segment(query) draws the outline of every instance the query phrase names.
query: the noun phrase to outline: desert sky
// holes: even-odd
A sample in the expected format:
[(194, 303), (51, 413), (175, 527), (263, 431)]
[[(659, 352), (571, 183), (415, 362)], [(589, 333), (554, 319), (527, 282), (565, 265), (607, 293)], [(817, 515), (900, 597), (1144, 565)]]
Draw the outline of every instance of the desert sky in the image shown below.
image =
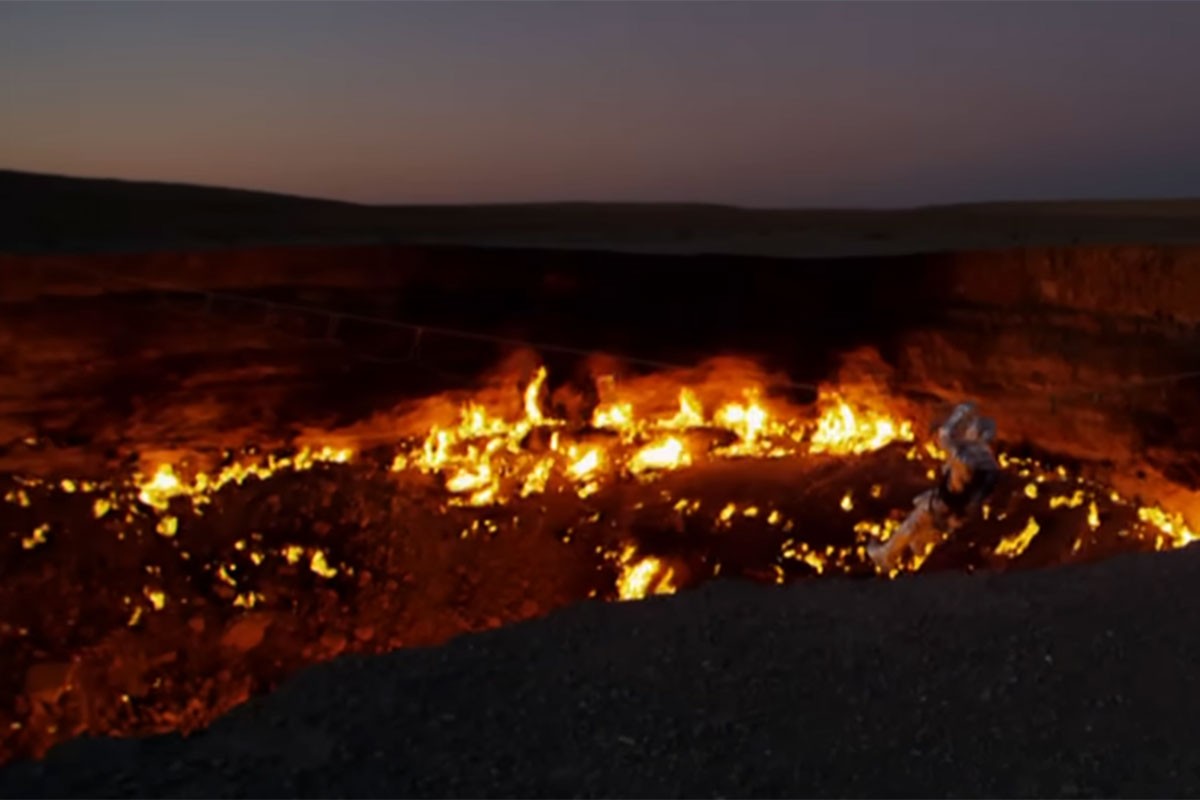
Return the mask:
[(559, 200), (716, 202), (754, 206), (888, 207), (966, 201), (1200, 196), (1200, 2), (605, 2), (368, 2), (0, 3), (0, 168), (78, 175), (225, 185), (377, 203), (458, 203)]

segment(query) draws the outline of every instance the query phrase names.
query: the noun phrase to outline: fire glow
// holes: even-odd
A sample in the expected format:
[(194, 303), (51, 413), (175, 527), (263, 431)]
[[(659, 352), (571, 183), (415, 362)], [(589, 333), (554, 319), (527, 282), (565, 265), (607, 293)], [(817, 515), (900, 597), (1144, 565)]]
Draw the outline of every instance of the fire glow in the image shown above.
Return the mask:
[[(137, 549), (120, 582), (94, 587), (95, 605), (116, 596), (102, 617), (111, 628), (72, 644), (72, 664), (112, 660), (98, 641), (147, 641), (173, 630), (181, 648), (211, 634), (216, 647), (242, 652), (260, 646), (268, 620), (288, 616), (321, 622), (315, 644), (298, 639), (289, 669), (355, 648), (377, 650), (440, 641), (457, 632), (492, 627), (587, 597), (617, 601), (673, 594), (715, 577), (735, 576), (772, 583), (815, 577), (876, 574), (863, 549), (869, 538), (888, 538), (940, 465), (941, 452), (918, 437), (900, 402), (850, 383), (824, 387), (811, 404), (795, 405), (764, 381), (716, 370), (699, 380), (663, 375), (621, 381), (609, 374), (595, 375), (592, 394), (552, 386), (547, 369), (536, 366), (485, 390), (427, 398), (364, 429), (308, 433), (288, 452), (262, 453), (250, 446), (205, 469), (189, 458), (155, 462), (109, 481), (11, 476), (1, 496), (12, 529), (12, 563), (35, 577), (56, 563), (71, 533), (91, 544), (107, 536), (122, 555)], [(1123, 548), (1162, 550), (1182, 547), (1197, 538), (1179, 512), (1134, 501), (1060, 466), (1000, 453), (1006, 488), (990, 500), (977, 527), (942, 545), (948, 552), (974, 537), (970, 558), (991, 567), (1082, 558)], [(91, 696), (78, 720), (54, 701), (29, 700), (1, 720), (22, 743), (4, 745), (0, 755), (38, 751), (69, 733), (146, 732), (196, 727), (246, 697), (251, 690), (242, 685), (196, 707), (197, 684), (169, 683), (174, 655), (160, 663), (147, 657), (145, 669), (168, 677), (116, 690), (112, 708)], [(472, 548), (510, 547), (518, 554), (494, 568), (512, 587), (524, 571), (558, 587), (521, 586), (522, 599), (470, 620), (455, 604), (488, 591), (478, 576), (492, 561), (469, 564)], [(24, 671), (63, 630), (27, 621), (4, 625), (2, 644), (20, 645)], [(420, 619), (388, 633), (399, 615), (382, 604), (405, 597), (426, 614), (435, 595), (446, 605), (442, 629)], [(911, 572), (937, 563), (936, 549), (905, 566)], [(443, 567), (422, 579), (420, 553)], [(338, 616), (358, 614), (340, 633)], [(213, 532), (225, 533), (229, 546), (212, 543)], [(465, 563), (436, 561), (447, 551)], [(738, 549), (752, 541), (753, 559)]]
[[(685, 468), (702, 459), (775, 458), (813, 454), (845, 456), (877, 450), (895, 442), (911, 442), (914, 438), (912, 423), (893, 419), (880, 412), (855, 408), (837, 393), (823, 393), (818, 400), (819, 418), (810, 420), (773, 414), (762, 401), (762, 387), (743, 387), (741, 400), (722, 403), (708, 413), (694, 390), (685, 386), (677, 390), (677, 407), (661, 414), (639, 414), (633, 401), (621, 399), (599, 404), (582, 430), (572, 430), (567, 420), (547, 415), (539, 401), (548, 375), (540, 367), (523, 391), (522, 415), (507, 420), (470, 401), (462, 406), (456, 426), (434, 426), (418, 445), (395, 456), (393, 471), (413, 469), (445, 476), (443, 485), (455, 502), (477, 507), (501, 505), (518, 493), (525, 497), (542, 492), (554, 478), (564, 478), (583, 494), (596, 484), (625, 478), (654, 479), (655, 474)], [(542, 449), (531, 446), (529, 438), (539, 432), (550, 432)], [(571, 439), (587, 433), (606, 434), (587, 446)], [(612, 391), (616, 381), (605, 375), (600, 382)]]

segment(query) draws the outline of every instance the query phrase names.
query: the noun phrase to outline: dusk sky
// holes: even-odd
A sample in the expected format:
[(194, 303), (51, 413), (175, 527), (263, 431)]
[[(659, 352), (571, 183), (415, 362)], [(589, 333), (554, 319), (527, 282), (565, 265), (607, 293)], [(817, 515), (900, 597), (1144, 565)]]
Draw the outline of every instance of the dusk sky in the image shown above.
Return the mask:
[(976, 2), (564, 2), (182, 3), (0, 3), (0, 167), (65, 174), (225, 185), (366, 202), (435, 203), (577, 200), (698, 201), (760, 206), (892, 206), (981, 200), (1200, 196), (1200, 3)]

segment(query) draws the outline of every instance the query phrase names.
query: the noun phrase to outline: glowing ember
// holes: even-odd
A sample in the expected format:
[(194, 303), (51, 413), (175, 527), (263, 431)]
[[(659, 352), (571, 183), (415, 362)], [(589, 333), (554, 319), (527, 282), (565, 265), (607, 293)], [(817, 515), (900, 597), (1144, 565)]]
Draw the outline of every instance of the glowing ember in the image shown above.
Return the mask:
[(185, 493), (182, 483), (170, 465), (165, 464), (160, 466), (152, 478), (141, 486), (139, 499), (146, 504), (164, 511), (167, 507), (171, 498)]
[(312, 553), (310, 561), (310, 568), (312, 572), (324, 578), (332, 578), (336, 576), (338, 572), (336, 568), (330, 566), (323, 551), (318, 550)]
[[(63, 601), (50, 592), (40, 603), (51, 610), (13, 604), (0, 644), (20, 652), (15, 681), (43, 657), (44, 642), (65, 642), (62, 658), (107, 664), (132, 641), (161, 657), (134, 694), (80, 723), (42, 725), (15, 749), (35, 750), (67, 732), (149, 732), (199, 725), (247, 695), (244, 683), (209, 698), (204, 675), (189, 682), (179, 676), (193, 664), (212, 665), (210, 654), (274, 648), (245, 663), (278, 665), (278, 673), (248, 676), (266, 686), (307, 663), (349, 651), (435, 643), (458, 633), (505, 624), (584, 597), (629, 600), (675, 592), (720, 575), (773, 583), (833, 575), (876, 576), (864, 546), (893, 536), (916, 495), (938, 478), (942, 455), (932, 443), (915, 441), (913, 425), (884, 400), (848, 389), (820, 391), (815, 407), (795, 405), (754, 381), (647, 376), (619, 386), (610, 378), (597, 379), (596, 393), (571, 396), (540, 367), (468, 394), (438, 396), (388, 418), (365, 452), (344, 445), (355, 436), (314, 433), (308, 444), (273, 453), (229, 451), (215, 467), (195, 454), (108, 481), (2, 476), (15, 574), (23, 581), (54, 573)], [(1197, 538), (1180, 513), (1134, 502), (1063, 467), (998, 452), (1002, 484), (980, 516), (938, 548), (915, 554), (903, 570), (995, 567), (990, 554), (1029, 566), (1089, 558), (1094, 552), (1180, 548)], [(110, 541), (118, 557), (105, 556), (103, 578), (73, 588), (76, 554)], [(29, 710), (8, 718), (33, 730)]]
[(1035, 536), (1041, 531), (1036, 519), (1030, 517), (1026, 525), (1020, 532), (1001, 541), (994, 550), (995, 554), (1011, 558), (1015, 558), (1025, 552)]
[(1158, 507), (1143, 507), (1138, 509), (1138, 516), (1142, 521), (1155, 527), (1168, 537), (1174, 547), (1182, 547), (1196, 540), (1197, 536), (1184, 522), (1180, 514), (1171, 514)]
[(601, 461), (601, 454), (599, 448), (592, 448), (569, 465), (568, 470), (572, 477), (579, 479), (585, 478), (594, 472), (599, 468)]
[(647, 446), (637, 451), (628, 464), (630, 472), (638, 474), (654, 470), (663, 470), (676, 469), (690, 463), (690, 458), (686, 452), (682, 443), (675, 437), (671, 437)]
[(47, 542), (47, 534), (50, 528), (49, 524), (42, 524), (33, 530), (31, 535), (22, 539), (21, 543), (23, 550), (31, 550)]
[(622, 600), (633, 600), (642, 599), (651, 594), (673, 594), (676, 590), (673, 580), (675, 571), (667, 567), (657, 557), (646, 557), (635, 559), (636, 550), (631, 546), (626, 546), (620, 558), (621, 572), (617, 582), (618, 598)]
[(632, 405), (626, 403), (598, 407), (595, 411), (593, 417), (593, 426), (601, 429), (623, 430), (631, 426), (633, 418)]

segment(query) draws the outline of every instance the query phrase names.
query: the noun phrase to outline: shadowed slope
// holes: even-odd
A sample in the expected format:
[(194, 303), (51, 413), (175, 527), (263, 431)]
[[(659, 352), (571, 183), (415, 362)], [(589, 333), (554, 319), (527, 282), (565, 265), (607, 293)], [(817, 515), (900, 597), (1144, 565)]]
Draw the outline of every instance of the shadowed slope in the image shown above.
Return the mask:
[(1200, 553), (1186, 551), (1170, 555), (1121, 557), (1090, 566), (991, 576), (943, 574), (888, 583), (832, 581), (777, 590), (722, 582), (672, 598), (617, 605), (586, 604), (507, 629), (459, 638), (445, 647), (339, 660), (307, 670), (271, 696), (255, 699), (191, 740), (173, 736), (141, 741), (79, 741), (60, 747), (41, 765), (20, 764), (0, 772), (0, 792), (7, 796), (970, 796), (1191, 796), (1200, 786), (1200, 758), (1189, 737), (1200, 714), (1200, 641), (1194, 633), (1200, 613)]

